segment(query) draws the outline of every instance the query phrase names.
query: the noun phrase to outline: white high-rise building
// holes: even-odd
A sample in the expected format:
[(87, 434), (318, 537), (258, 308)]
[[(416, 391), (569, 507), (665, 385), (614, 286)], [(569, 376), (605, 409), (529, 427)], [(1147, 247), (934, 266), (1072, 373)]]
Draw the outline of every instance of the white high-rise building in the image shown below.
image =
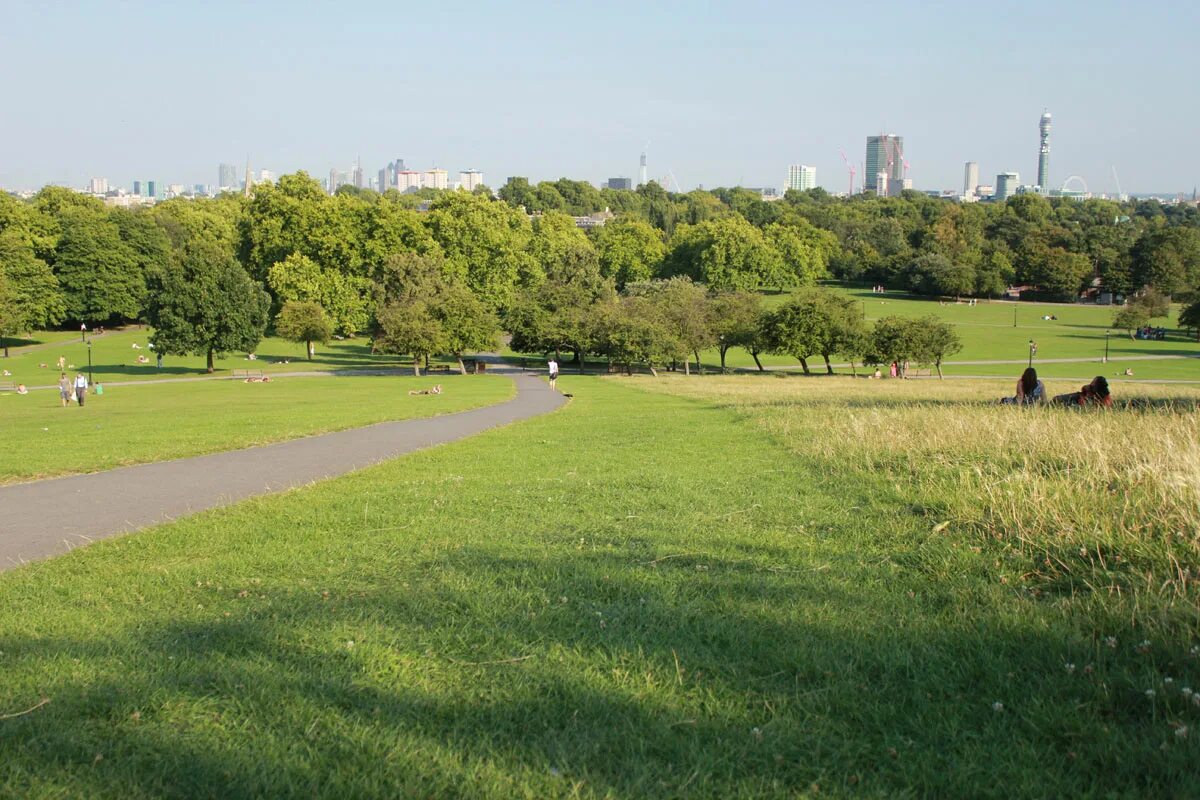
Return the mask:
[(789, 165), (786, 189), (790, 190), (805, 191), (816, 187), (816, 168), (804, 165)]
[(477, 187), (483, 184), (483, 173), (477, 170), (470, 169), (459, 172), (459, 188), (466, 191), (472, 191)]
[(103, 195), (108, 192), (108, 182), (106, 178), (98, 177), (92, 177), (89, 182), (89, 190), (90, 194)]
[(420, 172), (408, 170), (402, 170), (396, 172), (396, 189), (402, 193), (417, 190), (423, 188), (422, 174)]
[(269, 170), (263, 169), (259, 171), (258, 183), (273, 182), (275, 178), (274, 173)]
[(448, 188), (448, 174), (446, 170), (438, 168), (434, 168), (426, 171), (424, 174), (424, 184), (426, 188), (444, 190)]
[(979, 184), (979, 167), (978, 162), (970, 161), (965, 163), (964, 172), (964, 180), (962, 193), (962, 197), (968, 199), (973, 199), (976, 195), (976, 188)]

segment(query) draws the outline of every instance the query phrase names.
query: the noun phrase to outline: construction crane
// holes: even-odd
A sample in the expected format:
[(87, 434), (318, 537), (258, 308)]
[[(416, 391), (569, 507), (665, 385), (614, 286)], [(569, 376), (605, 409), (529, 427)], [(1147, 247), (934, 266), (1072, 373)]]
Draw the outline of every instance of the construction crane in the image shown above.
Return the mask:
[(849, 191), (848, 196), (853, 196), (854, 192), (854, 181), (856, 173), (855, 167), (850, 164), (843, 148), (843, 150), (840, 150), (841, 157), (847, 168), (849, 173)]

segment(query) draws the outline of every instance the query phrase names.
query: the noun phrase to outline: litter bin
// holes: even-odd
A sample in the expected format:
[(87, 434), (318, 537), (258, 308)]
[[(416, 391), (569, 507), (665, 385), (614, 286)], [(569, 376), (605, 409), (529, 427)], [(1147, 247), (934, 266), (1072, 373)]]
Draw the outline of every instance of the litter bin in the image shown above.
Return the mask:
[(486, 362), (480, 360), (476, 360), (474, 366), (475, 374), (483, 374), (486, 370)]

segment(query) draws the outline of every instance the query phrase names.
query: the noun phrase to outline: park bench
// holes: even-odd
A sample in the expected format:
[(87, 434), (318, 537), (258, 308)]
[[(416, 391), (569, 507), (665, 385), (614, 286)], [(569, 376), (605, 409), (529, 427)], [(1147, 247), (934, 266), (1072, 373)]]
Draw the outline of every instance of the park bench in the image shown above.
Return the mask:
[(485, 372), (486, 368), (486, 362), (476, 359), (464, 359), (463, 362), (465, 368), (468, 374), (480, 374)]
[(449, 373), (452, 367), (448, 364), (433, 364), (426, 368), (426, 373), (439, 372), (444, 372)]
[(7, 392), (16, 392), (16, 384), (13, 382), (0, 382), (0, 393)]
[(262, 370), (236, 369), (232, 371), (232, 377), (245, 379), (254, 378), (263, 378), (264, 374)]
[(933, 373), (933, 370), (926, 368), (911, 368), (906, 371), (905, 377), (931, 377)]

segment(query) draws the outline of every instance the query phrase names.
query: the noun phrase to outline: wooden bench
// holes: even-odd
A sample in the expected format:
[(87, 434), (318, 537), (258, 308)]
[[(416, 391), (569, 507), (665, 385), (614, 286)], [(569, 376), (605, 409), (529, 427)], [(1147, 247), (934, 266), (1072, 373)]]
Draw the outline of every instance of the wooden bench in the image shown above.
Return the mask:
[(448, 364), (431, 364), (425, 371), (426, 373), (441, 372), (449, 373), (452, 367)]
[(0, 382), (0, 393), (7, 392), (16, 392), (16, 384), (13, 382), (9, 382)]
[(933, 370), (926, 368), (921, 369), (915, 368), (909, 368), (904, 377), (931, 377), (933, 374)]
[(240, 370), (236, 369), (231, 372), (233, 378), (243, 378), (241, 379), (257, 378), (261, 379), (265, 376), (261, 369), (257, 370), (242, 369)]

